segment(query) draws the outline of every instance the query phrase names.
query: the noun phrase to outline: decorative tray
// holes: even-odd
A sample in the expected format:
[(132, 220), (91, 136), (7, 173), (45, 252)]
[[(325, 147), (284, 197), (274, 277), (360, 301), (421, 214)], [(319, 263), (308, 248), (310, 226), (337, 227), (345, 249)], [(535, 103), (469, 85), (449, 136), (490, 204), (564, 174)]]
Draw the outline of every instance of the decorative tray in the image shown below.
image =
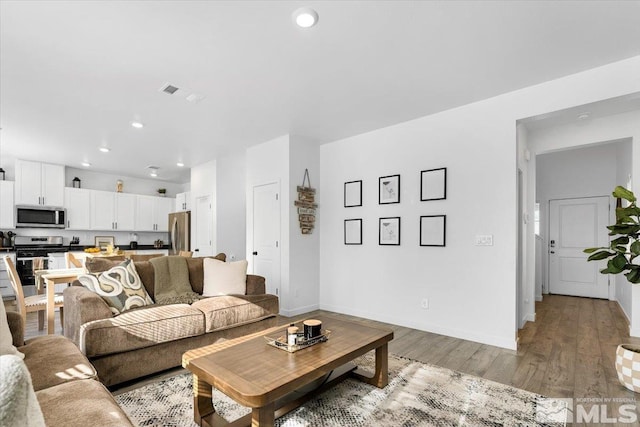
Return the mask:
[(292, 353), (313, 346), (313, 345), (327, 341), (331, 333), (331, 330), (324, 330), (320, 335), (308, 340), (304, 337), (304, 333), (300, 331), (297, 335), (297, 343), (294, 345), (289, 345), (286, 341), (285, 336), (275, 337), (264, 336), (267, 344), (276, 348)]

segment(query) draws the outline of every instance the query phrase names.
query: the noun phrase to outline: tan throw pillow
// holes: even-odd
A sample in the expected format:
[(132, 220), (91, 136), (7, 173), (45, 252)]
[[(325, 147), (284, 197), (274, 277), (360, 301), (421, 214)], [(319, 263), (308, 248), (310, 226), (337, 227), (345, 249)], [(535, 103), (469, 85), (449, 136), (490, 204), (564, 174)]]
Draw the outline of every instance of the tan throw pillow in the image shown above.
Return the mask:
[(236, 294), (243, 295), (246, 293), (246, 274), (248, 263), (246, 260), (231, 262), (223, 262), (216, 259), (205, 258), (203, 262), (204, 277), (203, 296), (211, 296)]
[(136, 270), (133, 262), (127, 259), (120, 264), (96, 276), (90, 274), (78, 276), (78, 280), (83, 286), (102, 297), (102, 298), (109, 306), (113, 314), (117, 315), (129, 309), (153, 304), (153, 301), (148, 294)]
[(24, 358), (24, 354), (18, 351), (13, 344), (13, 338), (9, 327), (5, 309), (4, 303), (0, 301), (0, 355), (15, 355), (23, 359)]

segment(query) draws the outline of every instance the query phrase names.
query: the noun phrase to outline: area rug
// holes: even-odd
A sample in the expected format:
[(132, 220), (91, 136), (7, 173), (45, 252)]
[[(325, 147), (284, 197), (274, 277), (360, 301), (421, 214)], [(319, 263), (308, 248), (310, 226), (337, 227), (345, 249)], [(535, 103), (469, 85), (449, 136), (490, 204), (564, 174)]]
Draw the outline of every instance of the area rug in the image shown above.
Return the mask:
[[(317, 426), (370, 426), (562, 426), (566, 417), (566, 406), (564, 401), (549, 398), (505, 385), (436, 366), (421, 363), (397, 356), (389, 355), (389, 385), (382, 390), (353, 379), (348, 379), (310, 400), (301, 407), (276, 420), (276, 426), (288, 427)], [(193, 414), (192, 378), (190, 374), (184, 373), (114, 396), (120, 405), (137, 426), (194, 427)], [(217, 412), (227, 420), (234, 420), (250, 412), (248, 408), (244, 408), (214, 389), (214, 405)], [(358, 366), (373, 371), (374, 355), (367, 355), (355, 360)]]

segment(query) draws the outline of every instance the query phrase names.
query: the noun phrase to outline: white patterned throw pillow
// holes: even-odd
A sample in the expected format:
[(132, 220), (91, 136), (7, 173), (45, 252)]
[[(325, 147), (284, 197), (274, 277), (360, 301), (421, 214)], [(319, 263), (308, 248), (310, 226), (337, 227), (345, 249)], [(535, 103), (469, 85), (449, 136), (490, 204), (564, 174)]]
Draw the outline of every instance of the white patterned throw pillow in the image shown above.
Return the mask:
[(117, 315), (127, 310), (148, 305), (155, 303), (148, 294), (135, 268), (134, 264), (131, 260), (127, 259), (119, 265), (97, 275), (88, 274), (79, 276), (78, 279), (83, 286), (100, 296), (109, 306), (113, 314)]

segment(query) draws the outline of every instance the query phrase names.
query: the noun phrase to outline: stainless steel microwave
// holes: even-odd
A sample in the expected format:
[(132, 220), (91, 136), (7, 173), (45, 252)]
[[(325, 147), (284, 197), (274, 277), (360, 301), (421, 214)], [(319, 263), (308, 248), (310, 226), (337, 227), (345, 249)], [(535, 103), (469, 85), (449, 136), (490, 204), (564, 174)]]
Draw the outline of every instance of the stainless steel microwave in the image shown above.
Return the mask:
[(23, 228), (31, 227), (36, 228), (65, 228), (66, 220), (66, 210), (62, 208), (42, 207), (32, 206), (16, 206), (16, 227)]

